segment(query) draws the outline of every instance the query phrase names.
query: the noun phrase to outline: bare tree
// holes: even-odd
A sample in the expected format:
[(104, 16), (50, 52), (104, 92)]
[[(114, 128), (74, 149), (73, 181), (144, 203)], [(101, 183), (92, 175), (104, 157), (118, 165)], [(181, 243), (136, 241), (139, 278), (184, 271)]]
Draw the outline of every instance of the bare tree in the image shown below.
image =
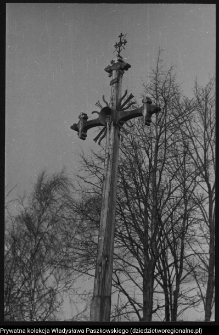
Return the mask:
[[(156, 68), (152, 72), (149, 84), (144, 86), (145, 92), (162, 107), (162, 112), (156, 116), (150, 128), (146, 128), (140, 119), (127, 123), (124, 127), (124, 134), (120, 149), (117, 198), (115, 240), (113, 278), (113, 291), (112, 320), (127, 320), (152, 321), (152, 317), (156, 316), (167, 321), (176, 321), (178, 317), (183, 315), (185, 309), (198, 307), (201, 299), (195, 295), (193, 272), (197, 269), (197, 263), (188, 268), (188, 263), (200, 256), (200, 249), (197, 254), (190, 245), (195, 238), (195, 233), (200, 221), (197, 217), (198, 204), (194, 196), (197, 191), (198, 185), (197, 181), (198, 169), (193, 163), (191, 155), (192, 146), (188, 146), (186, 132), (186, 122), (189, 123), (196, 106), (193, 101), (183, 96), (177, 83), (172, 66), (168, 71), (164, 70), (159, 54)], [(78, 201), (75, 210), (81, 219), (80, 232), (82, 237), (78, 236), (78, 244), (81, 255), (88, 250), (87, 255), (81, 258), (81, 269), (90, 276), (94, 275), (95, 260), (96, 256), (100, 211), (101, 193), (104, 171), (104, 156), (101, 150), (98, 154), (93, 151), (91, 159), (81, 155), (83, 170), (81, 177), (82, 201)], [(160, 298), (163, 293), (164, 301)]]
[[(198, 186), (193, 194), (193, 200), (196, 204), (198, 208), (199, 223), (199, 229), (196, 240), (196, 243), (190, 246), (194, 251), (197, 256), (196, 261), (197, 268), (193, 272), (194, 278), (198, 286), (198, 291), (204, 305), (205, 313), (205, 321), (210, 321), (211, 317), (211, 313), (214, 301), (214, 297), (215, 277), (214, 273), (215, 261), (215, 176), (215, 89), (215, 79), (211, 78), (205, 87), (198, 85), (197, 81), (195, 82), (193, 103), (195, 108), (190, 118), (185, 121), (185, 127), (182, 131), (188, 148), (188, 152), (192, 160), (197, 173), (196, 182)], [(194, 265), (190, 262), (190, 268)], [(203, 281), (203, 276), (206, 279)]]
[(169, 174), (170, 178), (166, 187), (166, 191), (171, 194), (163, 204), (165, 207), (165, 212), (160, 218), (162, 230), (161, 241), (162, 246), (160, 256), (157, 263), (157, 274), (156, 279), (164, 291), (165, 301), (165, 321), (177, 321), (177, 319), (187, 308), (198, 306), (201, 300), (194, 295), (188, 298), (188, 294), (193, 291), (190, 286), (191, 278), (191, 269), (188, 270), (185, 264), (186, 259), (190, 259), (194, 254), (190, 249), (188, 242), (195, 233), (195, 228), (198, 224), (196, 217), (196, 213), (197, 207), (192, 200), (192, 195), (196, 187), (195, 179), (196, 177), (196, 172), (191, 165), (191, 160), (182, 144), (174, 144), (173, 156), (170, 161), (169, 168)]
[[(113, 278), (114, 292), (121, 301), (119, 309), (117, 300), (112, 317), (115, 319), (121, 317), (131, 320), (136, 320), (136, 316), (139, 321), (152, 320), (152, 315), (161, 310), (165, 306), (155, 304), (153, 299), (154, 283), (156, 276), (155, 266), (160, 257), (160, 253), (163, 247), (161, 241), (164, 228), (168, 221), (171, 211), (173, 218), (173, 211), (180, 206), (183, 207), (181, 203), (186, 195), (181, 193), (181, 202), (177, 200), (174, 205), (171, 201), (175, 191), (181, 187), (181, 182), (174, 186), (173, 191), (165, 189), (163, 180), (159, 174), (163, 173), (163, 178), (165, 181), (167, 176), (167, 168), (162, 170), (163, 164), (163, 160), (160, 158), (162, 146), (166, 143), (161, 136), (157, 136), (157, 142), (152, 130), (146, 130), (141, 121), (127, 125), (126, 130), (127, 135), (121, 146), (117, 200), (115, 242), (114, 259), (114, 273)], [(95, 224), (97, 235), (99, 219), (98, 215), (100, 208), (101, 188), (97, 185), (101, 185), (103, 169), (101, 167), (102, 159), (93, 152), (93, 157), (90, 162), (86, 157), (82, 156), (83, 164), (89, 172), (89, 177), (87, 184), (92, 187), (88, 192), (93, 196), (89, 198), (93, 206), (89, 206), (89, 202), (83, 203), (80, 212), (84, 214), (84, 219), (91, 224)], [(156, 170), (158, 177), (158, 182), (154, 188), (154, 169), (153, 165), (155, 152), (153, 148), (156, 143), (159, 143), (161, 148), (156, 154), (159, 159)], [(166, 203), (168, 203), (170, 208), (165, 224), (160, 220), (160, 212), (164, 220), (164, 212)], [(174, 240), (181, 234), (172, 229), (173, 238)], [(176, 222), (173, 222), (166, 234), (170, 233), (171, 229), (177, 222), (175, 217)], [(91, 182), (90, 176), (95, 176), (97, 181)], [(169, 172), (174, 180), (174, 165), (173, 170)], [(180, 162), (175, 168), (179, 170)], [(157, 218), (152, 224), (153, 216)], [(157, 131), (162, 131), (161, 126)], [(86, 184), (86, 178), (83, 176), (84, 180)], [(184, 190), (188, 192), (188, 187)], [(91, 239), (86, 243), (91, 243)]]
[(25, 196), (20, 198), (18, 202), (19, 210), (18, 214), (8, 216), (6, 221), (5, 244), (5, 268), (4, 272), (5, 278), (4, 302), (5, 312), (5, 320), (26, 321), (40, 321), (51, 320), (60, 309), (63, 302), (63, 293), (67, 291), (70, 295), (73, 291), (73, 284), (79, 275), (74, 271), (74, 255), (72, 252), (72, 241), (75, 234), (76, 227), (72, 209), (72, 184), (70, 180), (63, 171), (48, 177), (44, 171), (39, 176), (32, 193), (29, 197)]

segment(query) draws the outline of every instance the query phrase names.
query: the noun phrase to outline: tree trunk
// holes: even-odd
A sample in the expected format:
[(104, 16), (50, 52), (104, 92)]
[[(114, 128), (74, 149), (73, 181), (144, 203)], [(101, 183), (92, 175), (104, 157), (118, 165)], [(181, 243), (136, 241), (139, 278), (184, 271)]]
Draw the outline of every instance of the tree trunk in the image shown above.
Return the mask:
[(214, 229), (213, 205), (212, 196), (212, 192), (209, 192), (209, 218), (210, 236), (209, 257), (209, 264), (207, 289), (206, 294), (205, 315), (205, 321), (210, 321), (211, 317), (212, 306), (214, 291), (214, 276), (215, 256), (215, 252)]
[(180, 287), (178, 283), (176, 286), (176, 288), (173, 292), (173, 303), (172, 316), (171, 321), (177, 321), (177, 317), (178, 305), (179, 287)]
[(170, 321), (170, 303), (169, 298), (168, 291), (167, 287), (164, 288), (165, 304), (165, 321)]
[(143, 317), (141, 321), (145, 322), (152, 321), (153, 301), (153, 296), (154, 276), (155, 264), (153, 255), (150, 255), (149, 250), (150, 247), (149, 242), (149, 224), (147, 208), (147, 202), (146, 200), (145, 207), (145, 217), (144, 238), (144, 262), (143, 283)]
[(143, 278), (143, 316), (142, 321), (144, 322), (148, 322), (152, 321), (153, 302), (153, 298), (154, 278), (154, 261), (150, 261), (145, 268)]

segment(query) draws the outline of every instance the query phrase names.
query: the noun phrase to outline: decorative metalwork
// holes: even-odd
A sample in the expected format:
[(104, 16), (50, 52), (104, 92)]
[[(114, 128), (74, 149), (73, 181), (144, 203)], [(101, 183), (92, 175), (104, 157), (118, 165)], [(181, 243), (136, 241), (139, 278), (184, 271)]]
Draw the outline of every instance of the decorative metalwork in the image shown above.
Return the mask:
[[(103, 108), (99, 101), (98, 99), (98, 101), (95, 105), (100, 108), (102, 109)], [(94, 113), (93, 111), (92, 113)]]
[(114, 125), (118, 126), (120, 130), (125, 122), (132, 119), (136, 117), (143, 116), (145, 125), (150, 126), (151, 120), (152, 115), (161, 111), (161, 109), (152, 103), (152, 100), (148, 97), (144, 97), (142, 101), (144, 106), (131, 110), (126, 111), (129, 107), (135, 103), (134, 101), (128, 104), (128, 102), (134, 97), (131, 93), (128, 98), (122, 103), (122, 100), (127, 96), (127, 89), (122, 97), (121, 97), (118, 109), (114, 109), (110, 108), (108, 103), (105, 100), (104, 96), (102, 97), (107, 107), (102, 107), (99, 101), (95, 104), (100, 108), (101, 108), (100, 112), (96, 111), (93, 111), (92, 114), (97, 113), (98, 117), (95, 119), (88, 121), (88, 117), (86, 113), (81, 113), (79, 117), (80, 121), (76, 124), (73, 124), (70, 128), (78, 132), (79, 138), (85, 140), (87, 135), (87, 131), (91, 128), (98, 126), (102, 126), (104, 127), (94, 139), (95, 143), (99, 139), (98, 144), (100, 144), (102, 140), (106, 135), (107, 131), (107, 123), (112, 121)]
[[(101, 112), (102, 110), (102, 122), (107, 123), (109, 120), (110, 122), (110, 115), (108, 114), (107, 116), (107, 111), (110, 113), (109, 109), (103, 109), (103, 108), (99, 101), (95, 104), (95, 105), (102, 109), (100, 112), (96, 111), (93, 111), (92, 114), (97, 113), (99, 115), (99, 119), (101, 119)], [(107, 125), (104, 126), (104, 127), (98, 134), (94, 139), (94, 140), (96, 143), (99, 138), (98, 144), (100, 145), (101, 142), (104, 137), (106, 136), (107, 132)], [(102, 99), (106, 105), (108, 107), (109, 107), (109, 103), (106, 101), (104, 95), (103, 95)], [(105, 122), (104, 122), (104, 118), (105, 118)], [(106, 115), (106, 119), (105, 116), (105, 114)], [(101, 139), (100, 137), (101, 135)]]
[(120, 41), (113, 46), (117, 49), (114, 52), (118, 51), (117, 52), (117, 57), (119, 58), (123, 58), (120, 55), (120, 54), (122, 50), (122, 48), (125, 49), (124, 46), (125, 46), (127, 42), (125, 38), (126, 36), (127, 35), (123, 35), (122, 33), (118, 36), (120, 39)]
[[(161, 109), (155, 105), (153, 105), (150, 98), (146, 97), (142, 100), (143, 106), (137, 109), (127, 110), (136, 102), (131, 100), (135, 97), (131, 93), (127, 98), (127, 89), (114, 109), (109, 107), (110, 104), (106, 101), (103, 94), (102, 99), (106, 106), (104, 108), (99, 100), (95, 105), (101, 110), (99, 111), (93, 111), (92, 114), (96, 113), (99, 116), (95, 119), (88, 121), (88, 117), (86, 113), (81, 113), (79, 117), (80, 121), (76, 124), (73, 124), (70, 128), (78, 132), (79, 138), (85, 140), (87, 136), (88, 129), (98, 126), (103, 126), (103, 128), (94, 139), (95, 142), (101, 143), (102, 139), (106, 136), (107, 132), (107, 125), (110, 129), (111, 123), (119, 129), (118, 135), (120, 136), (120, 130), (125, 130), (121, 128), (125, 122), (131, 119), (136, 117), (143, 116), (145, 125), (149, 126), (151, 122), (151, 116), (155, 113), (159, 112)], [(117, 58), (115, 62), (115, 60), (111, 61), (111, 65), (109, 65), (104, 69), (109, 75), (110, 78), (115, 70), (116, 75), (110, 82), (110, 86), (118, 83), (124, 72), (128, 70), (131, 66), (130, 64), (126, 63), (120, 55), (122, 48), (125, 49), (124, 46), (127, 42), (124, 35), (122, 33), (118, 36), (120, 40), (115, 46), (117, 53)]]

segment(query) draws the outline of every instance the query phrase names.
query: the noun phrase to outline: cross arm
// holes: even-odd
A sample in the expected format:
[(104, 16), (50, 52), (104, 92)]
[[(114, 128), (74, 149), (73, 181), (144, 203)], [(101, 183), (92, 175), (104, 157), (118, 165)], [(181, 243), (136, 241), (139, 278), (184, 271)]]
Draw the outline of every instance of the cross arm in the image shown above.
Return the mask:
[(158, 113), (162, 109), (153, 104), (149, 98), (145, 98), (141, 101), (143, 102), (143, 106), (139, 108), (133, 110), (127, 111), (121, 111), (119, 112), (118, 123), (123, 124), (127, 121), (136, 117), (143, 116), (144, 118), (144, 123), (149, 126), (151, 122), (151, 118), (154, 113)]
[(118, 122), (122, 121), (122, 123), (123, 123), (136, 117), (143, 116), (143, 106), (141, 107), (133, 110), (127, 111), (120, 111), (119, 116)]
[(85, 140), (87, 136), (87, 131), (91, 128), (98, 126), (104, 126), (100, 121), (99, 117), (95, 119), (87, 121), (88, 117), (87, 114), (83, 113), (81, 113), (79, 117), (80, 120), (79, 121), (77, 124), (75, 122), (70, 128), (73, 130), (77, 131), (78, 133), (79, 138)]
[(97, 119), (90, 120), (85, 122), (83, 126), (83, 129), (87, 131), (92, 128), (98, 126), (102, 126), (104, 125), (100, 122), (99, 118), (95, 118)]
[[(119, 111), (112, 109), (108, 106), (101, 109), (99, 113), (99, 117), (95, 119), (87, 121), (88, 117), (84, 112), (79, 115), (79, 122), (72, 125), (70, 128), (78, 132), (79, 139), (85, 140), (87, 136), (87, 131), (91, 128), (99, 126), (103, 126), (106, 127), (108, 117), (111, 116), (111, 120), (112, 120), (114, 125), (119, 125), (120, 127), (127, 121), (132, 119), (136, 117), (143, 116), (145, 125), (150, 126), (151, 118), (154, 113), (158, 113), (161, 109), (155, 105), (154, 106), (149, 98), (145, 98), (141, 101), (143, 102), (143, 106), (139, 108), (130, 111), (120, 110)], [(99, 138), (99, 137), (103, 132), (102, 130), (95, 140)]]

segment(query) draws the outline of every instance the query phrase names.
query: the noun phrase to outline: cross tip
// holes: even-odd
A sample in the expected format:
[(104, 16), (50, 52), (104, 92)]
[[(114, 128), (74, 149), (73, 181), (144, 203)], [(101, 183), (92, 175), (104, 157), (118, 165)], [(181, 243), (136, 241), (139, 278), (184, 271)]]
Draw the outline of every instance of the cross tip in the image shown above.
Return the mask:
[(125, 35), (121, 33), (118, 37), (119, 37), (120, 41), (118, 42), (116, 42), (116, 44), (114, 46), (116, 50), (114, 52), (116, 51), (117, 53), (117, 57), (118, 57), (122, 58), (120, 54), (123, 47), (123, 49), (125, 49), (124, 46), (125, 46), (127, 42), (125, 38), (126, 37), (126, 33)]

